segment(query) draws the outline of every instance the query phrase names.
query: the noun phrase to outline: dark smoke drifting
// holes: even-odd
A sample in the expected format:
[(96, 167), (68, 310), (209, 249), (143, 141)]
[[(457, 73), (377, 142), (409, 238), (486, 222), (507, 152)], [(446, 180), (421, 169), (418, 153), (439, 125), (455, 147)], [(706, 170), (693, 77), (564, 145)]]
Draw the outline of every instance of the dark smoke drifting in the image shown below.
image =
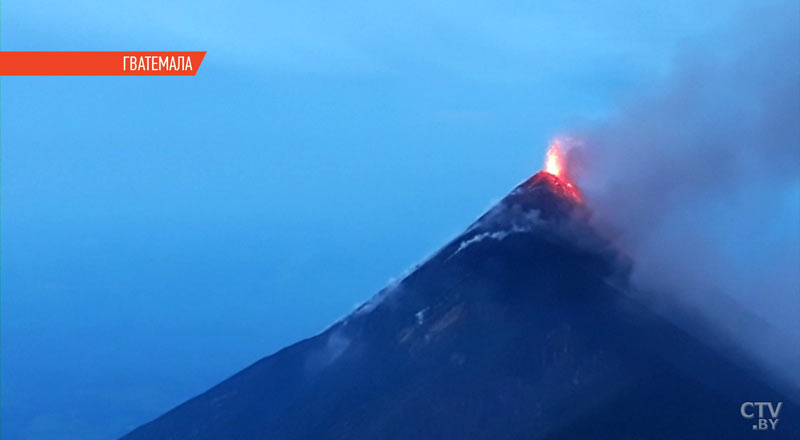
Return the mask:
[[(662, 88), (625, 105), (611, 121), (579, 130), (570, 153), (570, 168), (593, 211), (597, 227), (613, 236), (634, 261), (632, 280), (640, 290), (670, 295), (669, 301), (697, 310), (763, 361), (788, 373), (795, 383), (800, 383), (800, 162), (800, 2), (790, 2), (744, 13), (740, 24), (696, 45), (676, 60), (673, 74)], [(728, 313), (732, 304), (766, 321), (769, 333), (750, 327)]]

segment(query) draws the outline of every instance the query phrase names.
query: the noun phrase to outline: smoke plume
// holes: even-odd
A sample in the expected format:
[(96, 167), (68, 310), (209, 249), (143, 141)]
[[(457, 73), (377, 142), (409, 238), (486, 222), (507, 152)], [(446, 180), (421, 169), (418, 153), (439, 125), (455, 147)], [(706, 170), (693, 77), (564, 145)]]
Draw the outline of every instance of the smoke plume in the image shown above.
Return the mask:
[[(800, 2), (781, 3), (743, 13), (740, 23), (694, 44), (674, 62), (673, 72), (664, 84), (643, 97), (625, 103), (611, 120), (577, 130), (570, 156), (570, 169), (590, 205), (597, 228), (611, 234), (634, 261), (632, 280), (641, 291), (668, 293), (669, 300), (700, 312), (734, 338), (736, 342), (775, 367), (787, 371), (800, 384), (800, 224)], [(743, 326), (741, 320), (728, 313), (732, 305), (758, 317), (771, 331)]]

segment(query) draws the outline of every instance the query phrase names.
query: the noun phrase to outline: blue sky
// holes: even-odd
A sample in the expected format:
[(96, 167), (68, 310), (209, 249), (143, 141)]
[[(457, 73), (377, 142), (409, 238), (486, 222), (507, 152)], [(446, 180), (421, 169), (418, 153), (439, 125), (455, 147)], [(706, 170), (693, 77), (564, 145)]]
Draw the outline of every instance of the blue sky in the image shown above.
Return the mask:
[(663, 79), (682, 47), (701, 44), (725, 50), (712, 31), (743, 14), (737, 2), (555, 2), (525, 5), (503, 2), (378, 3), (273, 2), (143, 1), (131, 2), (8, 0), (2, 1), (2, 50), (204, 50), (209, 51), (196, 78), (3, 78), (1, 83), (2, 189), (2, 432), (4, 439), (109, 438), (124, 433), (284, 345), (320, 331), (451, 238), (520, 181), (539, 169), (548, 140), (579, 121), (601, 120), (615, 113), (619, 101)]

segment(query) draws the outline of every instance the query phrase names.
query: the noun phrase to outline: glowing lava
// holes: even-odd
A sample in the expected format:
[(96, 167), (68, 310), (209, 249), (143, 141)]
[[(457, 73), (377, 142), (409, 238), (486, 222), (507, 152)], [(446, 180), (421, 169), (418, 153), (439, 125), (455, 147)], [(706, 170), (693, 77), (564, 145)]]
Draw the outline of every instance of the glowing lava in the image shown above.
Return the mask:
[(555, 176), (560, 177), (563, 169), (564, 169), (565, 160), (563, 150), (561, 146), (561, 142), (557, 139), (551, 143), (546, 154), (545, 171)]
[(566, 156), (561, 140), (555, 138), (551, 143), (546, 154), (545, 165), (543, 171), (553, 176), (553, 186), (557, 188), (558, 192), (576, 202), (581, 202), (583, 198), (581, 193), (578, 189), (572, 182), (568, 176)]

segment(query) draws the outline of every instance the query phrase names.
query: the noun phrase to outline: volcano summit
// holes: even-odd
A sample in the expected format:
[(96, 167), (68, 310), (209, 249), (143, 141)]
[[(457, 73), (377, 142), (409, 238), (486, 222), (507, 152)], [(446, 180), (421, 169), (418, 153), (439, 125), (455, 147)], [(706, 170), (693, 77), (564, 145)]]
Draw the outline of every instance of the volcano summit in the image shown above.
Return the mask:
[(576, 187), (563, 177), (544, 170), (523, 183), (470, 227), (400, 281), (385, 288), (358, 309), (322, 333), (278, 351), (123, 437), (127, 440), (152, 439), (417, 439), (736, 438), (759, 435), (739, 411), (746, 401), (782, 401), (781, 421), (770, 434), (799, 439), (797, 405), (762, 381), (761, 372), (736, 353), (724, 353), (679, 328), (627, 294), (627, 260), (592, 230), (587, 221), (589, 214)]

